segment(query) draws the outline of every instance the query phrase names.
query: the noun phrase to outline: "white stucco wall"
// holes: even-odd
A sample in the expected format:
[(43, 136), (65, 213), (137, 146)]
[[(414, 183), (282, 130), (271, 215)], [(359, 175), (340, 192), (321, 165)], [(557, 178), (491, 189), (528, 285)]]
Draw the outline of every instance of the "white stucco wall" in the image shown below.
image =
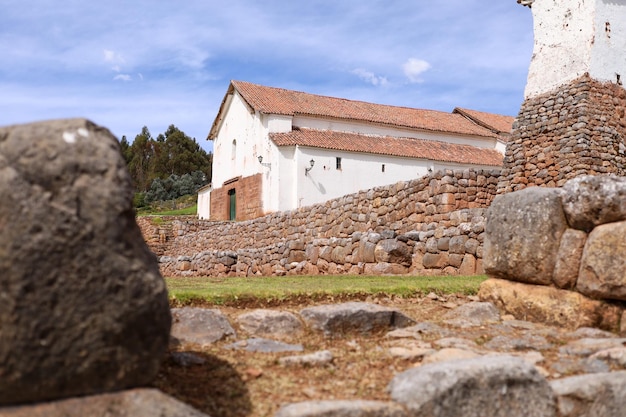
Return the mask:
[[(414, 179), (428, 174), (428, 168), (435, 170), (449, 168), (460, 169), (465, 166), (416, 159), (378, 155), (333, 151), (314, 148), (296, 147), (295, 152), (295, 163), (293, 173), (297, 189), (293, 208), (306, 206), (317, 203), (362, 190), (366, 190), (377, 186), (393, 184), (399, 181)], [(309, 162), (312, 158), (316, 163), (306, 176), (305, 168), (310, 166)], [(341, 171), (336, 168), (336, 157), (341, 157)], [(477, 168), (494, 168), (484, 166), (468, 165)], [(384, 164), (384, 173), (382, 168)]]
[(404, 129), (377, 125), (363, 122), (352, 122), (336, 120), (316, 118), (301, 116), (295, 116), (293, 119), (293, 125), (297, 127), (314, 129), (319, 130), (330, 130), (355, 133), (360, 134), (385, 135), (393, 137), (416, 138), (458, 144), (472, 145), (477, 147), (495, 149), (497, 139), (487, 137), (463, 135), (453, 135), (448, 133), (425, 131), (418, 131), (408, 128)]
[(210, 219), (210, 193), (213, 187), (207, 186), (202, 188), (198, 191), (197, 210), (197, 214), (199, 219)]
[[(259, 114), (252, 113), (250, 109), (236, 91), (228, 107), (225, 111), (225, 117), (214, 141), (213, 176), (212, 181), (214, 188), (219, 188), (226, 181), (237, 176), (247, 177), (266, 170), (258, 161), (258, 155), (262, 156), (266, 164), (271, 164), (271, 147), (268, 136), (268, 126), (286, 131), (290, 130), (290, 121), (284, 118), (273, 121)], [(233, 141), (236, 141), (236, 151), (233, 156)]]
[(600, 81), (617, 82), (617, 74), (623, 81), (626, 76), (626, 13), (626, 0), (535, 0), (532, 4), (532, 8), (535, 43), (525, 93), (526, 99), (552, 90), (581, 76), (585, 73), (589, 73), (591, 77)]

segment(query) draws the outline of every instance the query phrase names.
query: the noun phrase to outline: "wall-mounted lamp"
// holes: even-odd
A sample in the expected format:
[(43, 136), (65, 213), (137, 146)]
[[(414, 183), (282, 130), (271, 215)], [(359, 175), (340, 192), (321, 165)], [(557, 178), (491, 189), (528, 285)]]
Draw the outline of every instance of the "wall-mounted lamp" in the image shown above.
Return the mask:
[(257, 159), (258, 159), (259, 163), (263, 166), (271, 169), (271, 164), (269, 163), (263, 163), (263, 156), (259, 155)]
[(310, 166), (311, 167), (305, 168), (305, 176), (308, 175), (309, 171), (314, 167), (315, 162), (312, 158), (309, 162)]

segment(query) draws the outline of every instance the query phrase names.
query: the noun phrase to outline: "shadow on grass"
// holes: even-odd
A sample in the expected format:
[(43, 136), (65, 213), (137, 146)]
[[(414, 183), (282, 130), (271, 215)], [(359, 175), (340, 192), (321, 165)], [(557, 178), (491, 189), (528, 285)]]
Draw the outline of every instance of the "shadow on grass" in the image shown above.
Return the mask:
[(154, 384), (158, 389), (212, 417), (243, 417), (252, 413), (252, 405), (247, 387), (241, 377), (231, 364), (213, 355), (200, 352), (186, 352), (201, 360), (196, 363), (183, 366), (170, 355), (164, 361)]

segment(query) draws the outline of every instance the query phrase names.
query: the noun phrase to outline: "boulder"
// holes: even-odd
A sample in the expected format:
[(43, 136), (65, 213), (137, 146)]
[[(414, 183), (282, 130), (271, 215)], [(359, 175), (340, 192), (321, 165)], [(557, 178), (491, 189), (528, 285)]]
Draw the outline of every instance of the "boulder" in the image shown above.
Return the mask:
[(552, 381), (551, 386), (558, 400), (558, 409), (560, 417), (599, 417), (624, 415), (626, 408), (626, 371), (601, 373), (576, 376)]
[(568, 229), (562, 234), (561, 243), (558, 252), (553, 277), (554, 284), (560, 288), (571, 289), (575, 287), (579, 273), (580, 263), (583, 253), (584, 246), (588, 235), (582, 231), (574, 229)]
[(593, 298), (626, 300), (626, 221), (601, 225), (593, 229), (589, 235), (582, 255), (580, 272), (576, 287), (578, 291)]
[(0, 258), (2, 285), (0, 298), (0, 405), (42, 401), (128, 388), (149, 384), (155, 375), (168, 344), (171, 320), (165, 283), (159, 272), (157, 260), (147, 247), (136, 223), (132, 205), (133, 189), (117, 140), (108, 130), (83, 119), (71, 119), (12, 126), (0, 128)]
[(555, 417), (555, 400), (547, 380), (541, 376), (535, 367), (521, 358), (503, 355), (456, 360), (423, 365), (398, 374), (391, 382), (389, 388), (392, 399), (408, 408), (409, 416), (422, 417), (480, 417), (484, 416), (497, 417)]
[(568, 181), (563, 185), (561, 197), (565, 214), (568, 222), (572, 228), (589, 232), (596, 226), (608, 223), (626, 220), (626, 178), (614, 176), (581, 176)]
[(375, 258), (376, 262), (382, 262), (399, 264), (407, 267), (411, 265), (412, 259), (412, 253), (408, 245), (405, 243), (395, 239), (385, 239), (378, 243), (375, 248)]
[(575, 329), (581, 327), (597, 327), (608, 330), (614, 331), (618, 329), (621, 313), (620, 307), (598, 300), (594, 300), (575, 292), (544, 286), (526, 284), (497, 279), (488, 279), (481, 284), (478, 295), (481, 300), (493, 302), (501, 311), (512, 315), (519, 320), (527, 320), (566, 328)]
[(471, 303), (464, 304), (444, 314), (442, 318), (444, 323), (454, 326), (466, 328), (467, 327), (480, 326), (493, 323), (496, 323), (500, 321), (500, 315), (498, 309), (490, 302), (469, 302)]
[(560, 190), (549, 188), (531, 187), (512, 193), (497, 196), (488, 210), (483, 253), (484, 267), (487, 274), (499, 278), (535, 284), (549, 285), (552, 281), (552, 277), (562, 236), (567, 228), (567, 224), (561, 203)]
[(263, 309), (259, 309), (251, 312), (240, 315), (237, 320), (242, 330), (250, 334), (257, 336), (269, 336), (281, 338), (290, 338), (295, 337), (303, 332), (303, 325), (297, 316), (289, 312)]
[(220, 310), (188, 307), (172, 309), (173, 323), (171, 333), (172, 338), (178, 343), (185, 345), (188, 344), (205, 347), (231, 336), (235, 336), (235, 332), (228, 319)]
[(124, 391), (90, 396), (29, 405), (0, 408), (0, 416), (5, 417), (132, 417), (208, 417), (207, 415), (155, 389), (135, 389)]
[(311, 328), (315, 330), (320, 330), (329, 335), (341, 334), (348, 332), (354, 332), (367, 333), (411, 326), (415, 322), (400, 311), (371, 303), (359, 302), (349, 302), (347, 303), (317, 306), (306, 308), (300, 311), (300, 315)]

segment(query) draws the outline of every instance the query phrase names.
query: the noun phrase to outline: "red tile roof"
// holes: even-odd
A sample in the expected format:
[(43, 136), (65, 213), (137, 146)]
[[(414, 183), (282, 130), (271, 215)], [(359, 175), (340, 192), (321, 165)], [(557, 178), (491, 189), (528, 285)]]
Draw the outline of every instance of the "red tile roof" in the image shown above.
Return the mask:
[(461, 108), (456, 107), (453, 112), (466, 116), (478, 124), (483, 126), (497, 133), (502, 134), (509, 135), (512, 129), (512, 125), (516, 117), (496, 114)]
[(301, 129), (286, 133), (271, 133), (270, 138), (279, 146), (306, 146), (334, 150), (426, 159), (438, 161), (493, 166), (503, 166), (503, 154), (493, 149), (478, 148), (474, 146), (448, 143), (428, 140), (364, 135), (326, 130)]
[[(485, 137), (499, 137), (488, 128), (473, 122), (461, 114), (377, 104), (318, 95), (272, 87), (268, 87), (241, 81), (232, 81), (227, 95), (232, 93), (235, 88), (243, 98), (253, 109), (262, 113), (293, 116), (298, 115), (306, 115), (348, 120), (354, 120), (420, 130), (433, 131)], [(208, 138), (214, 138), (216, 126), (222, 115), (218, 115)]]

